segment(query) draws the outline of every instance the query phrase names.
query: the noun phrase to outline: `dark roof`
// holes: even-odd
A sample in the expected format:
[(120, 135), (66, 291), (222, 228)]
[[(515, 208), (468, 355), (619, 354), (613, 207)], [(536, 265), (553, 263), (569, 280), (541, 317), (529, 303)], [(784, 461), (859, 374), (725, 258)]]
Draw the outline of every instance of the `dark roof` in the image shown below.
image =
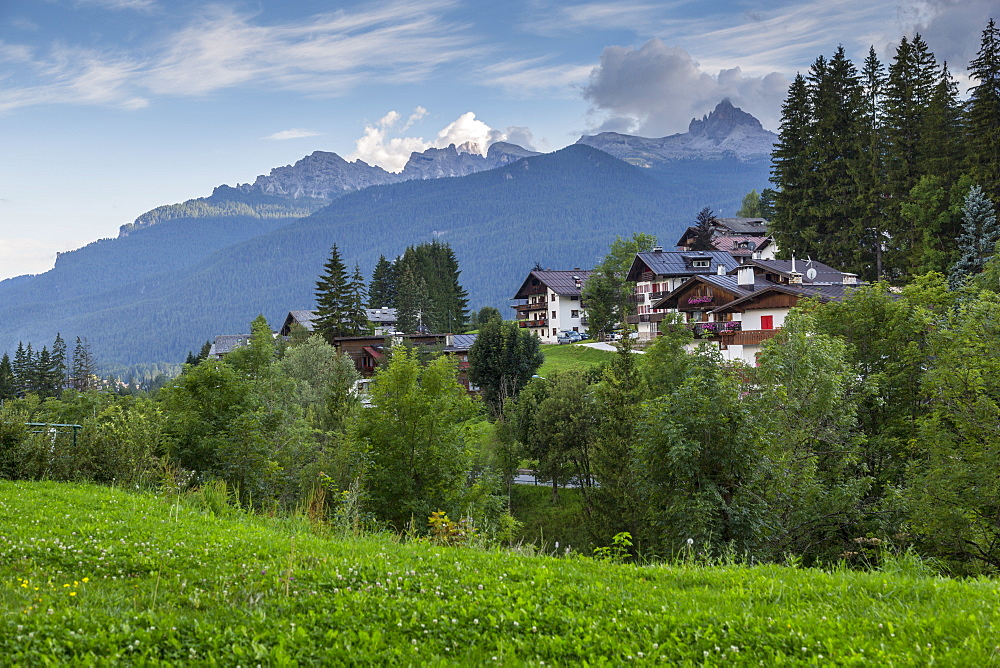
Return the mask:
[(397, 320), (397, 310), (394, 308), (371, 308), (366, 310), (366, 314), (369, 321), (375, 324), (382, 324), (395, 323)]
[(453, 352), (468, 351), (476, 340), (477, 334), (455, 334), (450, 336), (451, 343), (444, 348), (444, 352)]
[[(762, 260), (752, 259), (745, 262), (745, 263), (783, 276), (787, 278), (791, 277), (793, 261), (797, 273), (801, 274), (803, 284), (822, 283), (841, 284), (844, 280), (844, 273), (818, 261), (812, 260)], [(816, 270), (814, 274), (810, 269)]]
[(581, 288), (592, 271), (576, 269), (568, 271), (532, 270), (512, 299), (526, 298), (530, 293), (524, 292), (530, 287), (541, 285), (546, 287), (561, 296), (580, 296)]
[(782, 285), (770, 283), (750, 294), (732, 301), (711, 311), (711, 313), (720, 313), (770, 292), (778, 292), (791, 295), (796, 295), (806, 298), (817, 297), (823, 302), (843, 300), (848, 292), (859, 287), (855, 285), (832, 284), (796, 285)]
[(765, 218), (742, 218), (734, 217), (732, 218), (716, 218), (717, 225), (726, 229), (731, 234), (736, 235), (759, 236), (766, 235), (768, 222)]
[(282, 336), (289, 336), (292, 324), (298, 324), (306, 330), (310, 332), (315, 331), (314, 322), (316, 316), (315, 312), (306, 310), (295, 310), (289, 312), (285, 319), (284, 323), (279, 331)]
[[(712, 239), (713, 244), (718, 250), (725, 251), (731, 254), (751, 255), (755, 251), (762, 249), (774, 242), (770, 237), (766, 237), (739, 235), (732, 235), (730, 236), (717, 236)], [(739, 245), (745, 243), (748, 248), (740, 248)]]
[[(710, 274), (716, 274), (718, 265), (722, 264), (727, 272), (735, 270), (739, 263), (728, 252), (717, 251), (657, 251), (641, 252), (636, 255), (625, 280), (635, 282), (639, 281), (643, 272), (648, 270), (657, 275), (674, 277)], [(710, 261), (708, 267), (700, 268), (691, 267), (691, 262), (695, 259), (706, 259)]]
[(237, 335), (217, 335), (209, 351), (209, 355), (221, 356), (228, 353), (237, 348), (245, 346), (250, 342), (251, 334), (241, 334)]
[(729, 275), (722, 276), (715, 274), (694, 276), (685, 281), (674, 290), (655, 303), (651, 304), (651, 308), (657, 309), (668, 308), (675, 308), (675, 306), (668, 306), (667, 302), (675, 300), (676, 296), (695, 282), (700, 282), (712, 285), (717, 286), (731, 293), (738, 298), (745, 296), (750, 295), (751, 291), (738, 285), (737, 277)]

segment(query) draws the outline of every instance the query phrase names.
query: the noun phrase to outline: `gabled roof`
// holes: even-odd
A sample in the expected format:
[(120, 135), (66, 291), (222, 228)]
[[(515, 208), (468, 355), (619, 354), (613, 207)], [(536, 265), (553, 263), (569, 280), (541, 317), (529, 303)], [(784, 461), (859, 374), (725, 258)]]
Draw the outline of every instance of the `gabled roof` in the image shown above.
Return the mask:
[(366, 310), (366, 314), (369, 321), (376, 325), (383, 324), (392, 324), (397, 322), (397, 310), (394, 308), (371, 308)]
[(241, 334), (237, 335), (217, 335), (210, 349), (209, 356), (221, 356), (226, 354), (237, 348), (248, 345), (251, 335), (249, 334)]
[(710, 311), (712, 313), (724, 313), (768, 293), (775, 292), (807, 298), (817, 297), (821, 302), (836, 301), (841, 301), (849, 291), (858, 287), (854, 285), (832, 284), (798, 285), (783, 285), (768, 283), (766, 287), (756, 290), (752, 293), (728, 303)]
[(667, 304), (675, 300), (679, 295), (695, 283), (703, 283), (716, 286), (732, 294), (738, 299), (749, 295), (753, 292), (739, 285), (736, 276), (727, 275), (723, 276), (713, 274), (693, 276), (685, 281), (675, 289), (655, 303), (651, 304), (651, 308), (657, 309), (668, 308), (676, 308)]
[(744, 263), (782, 276), (786, 278), (791, 278), (793, 262), (795, 267), (795, 272), (801, 274), (802, 284), (822, 283), (839, 284), (844, 282), (844, 273), (818, 261), (812, 260), (765, 260), (751, 259)]
[(568, 271), (532, 270), (512, 299), (526, 298), (530, 293), (526, 291), (540, 285), (552, 290), (556, 294), (562, 296), (580, 296), (582, 287), (592, 271), (576, 269)]
[[(706, 274), (716, 274), (718, 265), (724, 265), (726, 273), (735, 269), (740, 264), (728, 252), (717, 250), (713, 251), (657, 251), (641, 252), (636, 255), (625, 280), (638, 282), (645, 271), (649, 271), (660, 276), (671, 277), (688, 276)], [(694, 259), (709, 260), (709, 267), (695, 268), (691, 264)]]
[(282, 336), (288, 336), (290, 333), (290, 329), (293, 324), (298, 324), (303, 327), (306, 331), (311, 332), (315, 331), (315, 327), (314, 323), (316, 316), (315, 312), (306, 310), (295, 310), (289, 312), (285, 319), (284, 323), (279, 331)]
[(477, 338), (477, 334), (455, 334), (449, 336), (450, 342), (444, 349), (444, 352), (464, 352), (469, 350)]
[[(740, 235), (733, 235), (731, 236), (718, 236), (713, 238), (712, 242), (718, 250), (725, 251), (731, 254), (750, 255), (754, 252), (765, 248), (773, 243), (772, 237), (765, 237)], [(740, 248), (741, 244), (745, 244), (746, 248)]]
[(766, 219), (758, 218), (732, 217), (734, 218), (716, 218), (717, 225), (726, 229), (729, 234), (737, 235), (756, 236), (766, 236), (768, 222)]

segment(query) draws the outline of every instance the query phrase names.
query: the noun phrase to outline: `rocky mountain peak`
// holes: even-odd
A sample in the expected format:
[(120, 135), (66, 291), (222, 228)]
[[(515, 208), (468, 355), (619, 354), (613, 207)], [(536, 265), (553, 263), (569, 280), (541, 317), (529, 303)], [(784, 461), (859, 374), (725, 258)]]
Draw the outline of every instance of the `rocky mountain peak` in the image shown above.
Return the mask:
[(692, 119), (689, 125), (688, 134), (704, 136), (719, 141), (730, 136), (736, 128), (743, 126), (755, 130), (763, 130), (761, 123), (753, 116), (732, 105), (730, 98), (724, 98), (713, 111), (699, 119)]

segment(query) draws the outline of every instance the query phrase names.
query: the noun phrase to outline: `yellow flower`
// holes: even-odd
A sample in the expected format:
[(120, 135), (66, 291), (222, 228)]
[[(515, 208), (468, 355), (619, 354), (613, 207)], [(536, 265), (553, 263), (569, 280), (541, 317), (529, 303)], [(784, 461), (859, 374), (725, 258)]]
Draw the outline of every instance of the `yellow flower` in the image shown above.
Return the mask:
[(82, 580), (83, 583), (89, 582), (89, 577), (84, 577)]
[(73, 591), (75, 592), (70, 592), (69, 596), (76, 596), (77, 592)]

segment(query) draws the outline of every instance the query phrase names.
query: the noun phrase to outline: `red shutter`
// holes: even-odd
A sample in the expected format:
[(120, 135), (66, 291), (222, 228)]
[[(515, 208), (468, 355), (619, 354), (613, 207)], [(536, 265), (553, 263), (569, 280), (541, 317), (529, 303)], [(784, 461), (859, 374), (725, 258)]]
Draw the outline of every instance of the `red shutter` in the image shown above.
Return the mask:
[(765, 316), (761, 316), (761, 330), (769, 330), (774, 328), (773, 323), (773, 315), (767, 315)]

